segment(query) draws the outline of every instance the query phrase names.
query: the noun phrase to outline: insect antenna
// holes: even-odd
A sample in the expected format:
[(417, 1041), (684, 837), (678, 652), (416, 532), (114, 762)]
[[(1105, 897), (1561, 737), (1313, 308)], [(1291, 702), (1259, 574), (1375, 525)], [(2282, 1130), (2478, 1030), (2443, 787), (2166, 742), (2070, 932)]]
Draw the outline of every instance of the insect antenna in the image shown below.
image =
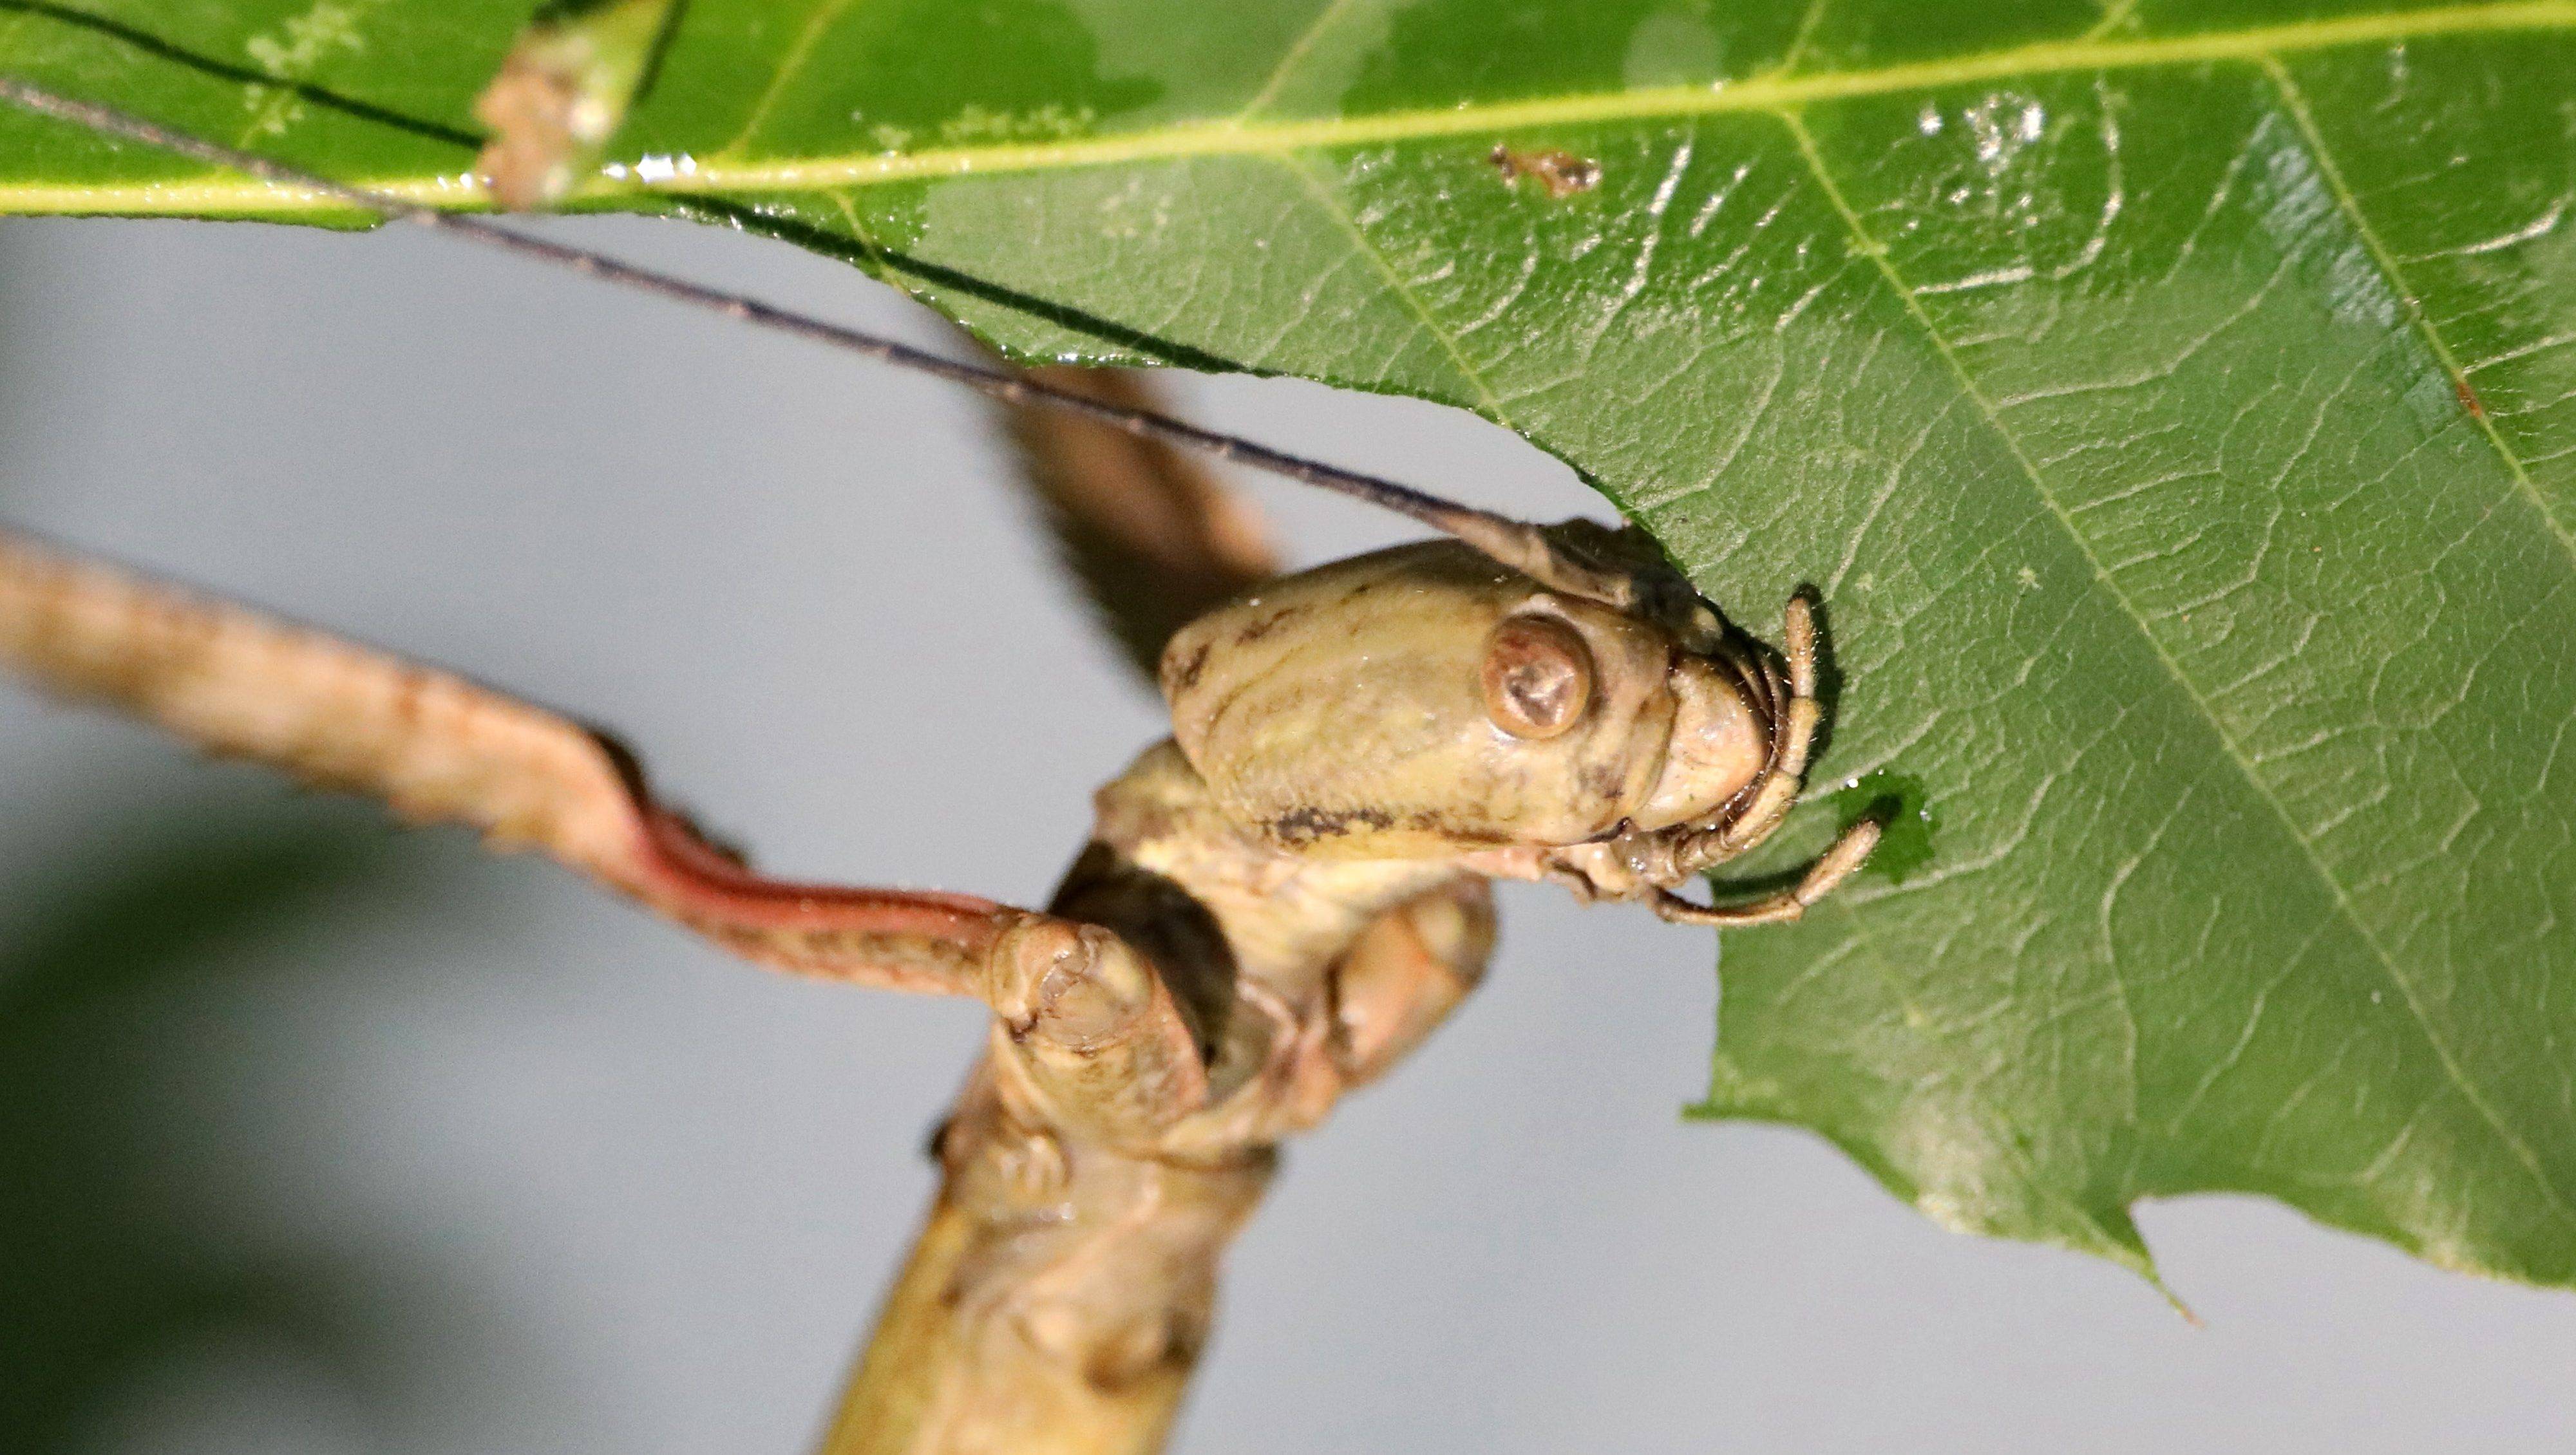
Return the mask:
[(1577, 557), (1530, 523), (1449, 500), (1400, 483), (1292, 454), (1146, 409), (1115, 403), (980, 363), (959, 360), (582, 248), (578, 248), (350, 183), (178, 130), (116, 107), (63, 95), (1, 74), (0, 100), (25, 110), (349, 205), (387, 221), (411, 224), (959, 384), (1009, 405), (1043, 407), (1080, 416), (1135, 436), (1186, 448), (1390, 510), (1443, 533), (1555, 589), (1628, 608), (1639, 595), (1632, 573)]

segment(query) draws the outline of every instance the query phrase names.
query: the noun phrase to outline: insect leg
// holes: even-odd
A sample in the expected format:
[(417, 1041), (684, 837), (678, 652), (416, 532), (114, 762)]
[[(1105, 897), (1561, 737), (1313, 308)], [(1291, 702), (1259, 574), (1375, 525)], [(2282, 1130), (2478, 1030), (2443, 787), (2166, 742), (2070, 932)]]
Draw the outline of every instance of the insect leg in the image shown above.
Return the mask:
[[(1817, 637), (1811, 605), (1798, 595), (1786, 606), (1783, 645), (1790, 676), (1777, 710), (1776, 755), (1771, 770), (1743, 812), (1685, 853), (1684, 862), (1691, 873), (1734, 857), (1764, 842), (1776, 831), (1798, 799), (1822, 717), (1818, 699)], [(1702, 906), (1663, 889), (1651, 903), (1658, 916), (1674, 922), (1723, 926), (1771, 923), (1796, 919), (1861, 866), (1879, 841), (1881, 825), (1866, 819), (1849, 827), (1808, 869), (1794, 888), (1743, 904)]]
[(1118, 1145), (1144, 1142), (1208, 1101), (1208, 1069), (1188, 1021), (1156, 966), (1111, 929), (1048, 916), (1032, 918), (1006, 932), (987, 960), (985, 995), (995, 1012), (993, 1063), (997, 1074), (1043, 1124), (1089, 1141)]
[[(1024, 482), (1042, 509), (1064, 565), (1077, 579), (1112, 635), (1149, 682), (1155, 677), (1164, 645), (1182, 625), (1281, 569), (1257, 511), (1170, 445), (1072, 414), (1021, 403), (1006, 407), (1005, 419)], [(1128, 409), (1158, 408), (1154, 391), (1128, 371), (1055, 366), (1025, 371), (1031, 381)]]
[(1783, 644), (1790, 672), (1785, 694), (1775, 703), (1774, 760), (1751, 801), (1735, 816), (1689, 846), (1680, 859), (1683, 871), (1693, 873), (1740, 855), (1766, 840), (1783, 822), (1802, 791), (1815, 736), (1821, 724), (1821, 709), (1817, 699), (1817, 640), (1811, 607), (1803, 596), (1792, 597), (1785, 610)]
[(1670, 922), (1725, 927), (1794, 921), (1864, 864), (1883, 832), (1878, 821), (1865, 819), (1849, 827), (1808, 869), (1794, 888), (1743, 904), (1699, 905), (1669, 891), (1659, 891), (1650, 903), (1656, 915)]
[(752, 960), (795, 971), (912, 992), (981, 995), (984, 961), (1005, 931), (1032, 916), (974, 896), (786, 882), (753, 873), (652, 797), (634, 757), (604, 735), (521, 700), (351, 642), (66, 554), (0, 528), (0, 664), (57, 693), (103, 703), (154, 723), (206, 751), (278, 767), (314, 785), (378, 798), (410, 821), (466, 823), (499, 848), (535, 848)]

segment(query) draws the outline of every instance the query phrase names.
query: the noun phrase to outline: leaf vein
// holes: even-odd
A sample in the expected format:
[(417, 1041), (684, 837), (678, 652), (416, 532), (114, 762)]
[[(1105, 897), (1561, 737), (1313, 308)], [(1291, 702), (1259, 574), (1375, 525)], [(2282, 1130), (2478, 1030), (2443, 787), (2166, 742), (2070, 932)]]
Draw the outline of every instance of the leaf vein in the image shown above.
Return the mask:
[(2436, 1028), (2421, 992), (2358, 912), (2345, 885), (2322, 860), (2315, 845), (2221, 723), (2212, 704), (2147, 624), (2123, 588), (2106, 572), (2089, 539), (2075, 525), (2000, 414), (1990, 404), (1940, 329), (1841, 191), (1802, 119), (1792, 111), (1780, 114), (1818, 186), (1848, 230), (1854, 247), (1874, 261), (1889, 288), (1947, 365), (1965, 396), (1978, 407), (2044, 506), (2091, 565), (2098, 584), (2127, 615), (2174, 684), (2181, 689), (2253, 793), (2270, 808), (2360, 942), (2369, 948), (2407, 1005), (2416, 1024), (2452, 1084), (2526, 1171), (2562, 1220), (2576, 1224), (2576, 1206), (2549, 1176), (2533, 1149), (2506, 1122), (2461, 1065), (2456, 1051)]
[(1481, 370), (1466, 356), (1458, 339), (1442, 326), (1420, 293), (1402, 276), (1326, 182), (1298, 157), (1283, 157), (1278, 160), (1290, 171), (1352, 244), (1353, 253), (1371, 266), (1396, 298), (1443, 350), (1490, 418), (1510, 428), (1502, 403)]
[[(2409, 284), (2401, 265), (2379, 236), (2331, 152), (2296, 82), (2278, 58), (2266, 55), (2257, 62), (2278, 91), (2330, 193), (2453, 386), (2464, 398), (2471, 397), (2465, 369)], [(2576, 565), (2576, 536), (2555, 514), (2530, 477), (2525, 465), (2490, 416), (2478, 409), (2470, 416), (2572, 563)]]
[[(2489, 3), (2368, 12), (2263, 26), (2134, 39), (2061, 39), (1864, 70), (1761, 75), (1729, 82), (1654, 87), (1258, 125), (1216, 118), (1083, 139), (743, 161), (705, 160), (691, 174), (655, 181), (598, 178), (576, 200), (595, 203), (645, 196), (752, 191), (777, 192), (1226, 156), (1278, 157), (1318, 150), (1621, 122), (1666, 122), (1719, 114), (1757, 115), (1828, 103), (2044, 75), (2167, 68), (2218, 63), (2257, 64), (2276, 56), (2458, 36), (2576, 31), (2576, 0), (2493, 0)], [(345, 204), (249, 179), (200, 179), (92, 186), (37, 183), (0, 187), (0, 212), (261, 213), (345, 210)], [(441, 178), (371, 178), (364, 184), (421, 202), (451, 206), (469, 200)]]

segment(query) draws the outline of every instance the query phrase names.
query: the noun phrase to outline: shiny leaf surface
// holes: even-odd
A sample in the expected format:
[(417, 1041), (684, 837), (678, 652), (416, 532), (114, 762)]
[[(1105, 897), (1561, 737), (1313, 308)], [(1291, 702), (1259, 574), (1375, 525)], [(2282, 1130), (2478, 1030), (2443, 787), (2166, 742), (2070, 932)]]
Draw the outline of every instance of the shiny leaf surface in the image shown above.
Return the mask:
[[(2129, 1204), (2194, 1189), (2256, 1190), (2447, 1264), (2546, 1283), (2576, 1282), (2576, 663), (2576, 3), (2380, 7), (2347, 0), (1753, 0), (697, 0), (579, 206), (669, 209), (780, 234), (871, 268), (1030, 354), (1274, 370), (1473, 407), (1573, 462), (1754, 626), (1801, 581), (1823, 589), (1843, 686), (1825, 777), (1917, 784), (1932, 857), (1844, 894), (1802, 926), (1730, 937), (1709, 1113), (1813, 1125), (1947, 1225), (2077, 1246), (2147, 1269)], [(472, 100), (509, 48), (526, 0), (29, 0), (0, 5), (0, 68), (346, 176), (471, 205)], [(0, 209), (328, 218), (305, 200), (31, 119), (0, 118)]]

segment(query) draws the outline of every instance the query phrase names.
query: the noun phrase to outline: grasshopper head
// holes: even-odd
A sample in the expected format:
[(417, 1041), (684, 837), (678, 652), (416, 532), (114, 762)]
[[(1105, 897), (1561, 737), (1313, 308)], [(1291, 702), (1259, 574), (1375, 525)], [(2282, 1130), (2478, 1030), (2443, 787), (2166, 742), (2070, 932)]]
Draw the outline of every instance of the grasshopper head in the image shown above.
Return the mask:
[(1776, 679), (1756, 653), (1702, 619), (1701, 628), (1550, 589), (1453, 541), (1396, 547), (1268, 583), (1184, 627), (1166, 648), (1160, 671), (1179, 746), (1231, 815), (1274, 843), (1306, 852), (1349, 857), (1439, 857), (1497, 848), (1568, 846), (1707, 820), (1745, 793), (1771, 766)]

